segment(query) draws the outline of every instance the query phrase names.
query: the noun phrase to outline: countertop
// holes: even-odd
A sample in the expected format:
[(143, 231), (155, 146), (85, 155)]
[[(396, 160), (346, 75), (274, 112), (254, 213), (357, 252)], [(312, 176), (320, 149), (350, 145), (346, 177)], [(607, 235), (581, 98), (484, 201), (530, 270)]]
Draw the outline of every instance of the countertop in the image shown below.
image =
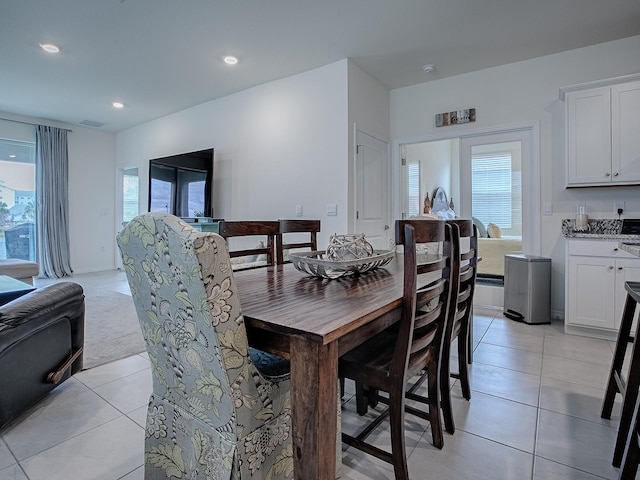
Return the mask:
[(640, 257), (640, 242), (638, 243), (631, 244), (623, 242), (619, 242), (618, 247), (620, 249), (626, 252), (634, 255)]
[(570, 219), (563, 219), (561, 226), (562, 235), (567, 238), (574, 238), (613, 241), (617, 241), (621, 242), (626, 241), (636, 242), (640, 243), (640, 235), (634, 234), (635, 235), (621, 234), (622, 224), (621, 220), (615, 220), (600, 219), (602, 220), (589, 219), (589, 229), (585, 232), (574, 230), (574, 222)]

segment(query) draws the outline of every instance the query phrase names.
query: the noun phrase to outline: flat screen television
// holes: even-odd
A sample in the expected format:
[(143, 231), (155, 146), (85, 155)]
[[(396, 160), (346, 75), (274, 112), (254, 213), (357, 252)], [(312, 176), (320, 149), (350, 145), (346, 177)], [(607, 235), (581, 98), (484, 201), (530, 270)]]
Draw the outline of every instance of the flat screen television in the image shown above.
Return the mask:
[(214, 161), (214, 148), (149, 160), (149, 211), (158, 211), (167, 212), (183, 218), (213, 217), (213, 183)]

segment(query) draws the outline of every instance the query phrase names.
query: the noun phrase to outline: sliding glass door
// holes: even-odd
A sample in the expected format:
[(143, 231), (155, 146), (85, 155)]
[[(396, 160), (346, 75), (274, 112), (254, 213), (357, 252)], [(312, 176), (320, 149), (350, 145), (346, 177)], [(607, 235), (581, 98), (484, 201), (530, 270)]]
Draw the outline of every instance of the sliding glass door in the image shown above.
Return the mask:
[(0, 259), (13, 258), (31, 261), (36, 261), (35, 244), (35, 221), (36, 209), (35, 186), (35, 144), (27, 142), (0, 139)]

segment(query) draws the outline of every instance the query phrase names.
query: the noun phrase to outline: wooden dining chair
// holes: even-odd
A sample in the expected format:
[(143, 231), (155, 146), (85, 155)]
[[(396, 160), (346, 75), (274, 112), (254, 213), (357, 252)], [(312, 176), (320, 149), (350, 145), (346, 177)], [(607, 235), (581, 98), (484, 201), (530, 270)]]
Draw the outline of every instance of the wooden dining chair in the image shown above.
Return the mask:
[[(398, 220), (396, 224), (396, 245), (403, 245), (404, 285), (399, 324), (393, 326), (348, 352), (339, 359), (339, 373), (341, 377), (352, 379), (376, 392), (386, 392), (389, 397), (378, 397), (389, 406), (357, 435), (353, 436), (343, 433), (343, 442), (394, 465), (396, 479), (408, 479), (404, 430), (404, 416), (405, 412), (427, 419), (430, 423), (433, 443), (437, 448), (443, 448), (443, 439), (438, 378), (443, 336), (450, 313), (449, 308), (452, 298), (452, 291), (457, 292), (457, 273), (459, 269), (459, 258), (452, 240), (453, 227), (441, 220)], [(428, 374), (428, 398), (416, 396), (415, 400), (428, 405), (428, 412), (406, 404), (405, 396), (408, 379), (426, 370)], [(391, 453), (364, 441), (371, 432), (388, 416), (391, 428)], [(442, 242), (442, 254), (429, 255), (416, 253), (416, 243)]]
[[(317, 251), (317, 233), (320, 233), (321, 224), (320, 220), (293, 220), (281, 219), (279, 222), (279, 233), (276, 237), (276, 253), (277, 263), (281, 264), (285, 263), (285, 251), (295, 249), (308, 248), (312, 251)], [(287, 234), (294, 234), (309, 233), (309, 241), (300, 241), (297, 237), (295, 242), (285, 242), (284, 235)]]
[[(453, 219), (446, 222), (458, 227), (458, 249), (460, 253), (460, 263), (458, 291), (453, 313), (445, 331), (442, 356), (440, 379), (441, 400), (445, 429), (449, 433), (453, 434), (455, 430), (451, 400), (449, 377), (459, 379), (463, 395), (466, 400), (470, 400), (471, 394), (468, 369), (470, 345), (468, 341), (470, 328), (478, 262), (478, 231), (472, 220)], [(458, 372), (450, 372), (450, 356), (451, 346), (457, 337), (458, 365)]]
[(279, 221), (219, 221), (219, 234), (229, 243), (229, 238), (238, 237), (266, 237), (266, 244), (262, 243), (251, 248), (243, 248), (229, 252), (231, 258), (246, 257), (252, 257), (255, 259), (264, 254), (266, 262), (264, 265), (270, 266), (275, 264), (275, 255), (274, 251), (276, 238), (279, 234)]

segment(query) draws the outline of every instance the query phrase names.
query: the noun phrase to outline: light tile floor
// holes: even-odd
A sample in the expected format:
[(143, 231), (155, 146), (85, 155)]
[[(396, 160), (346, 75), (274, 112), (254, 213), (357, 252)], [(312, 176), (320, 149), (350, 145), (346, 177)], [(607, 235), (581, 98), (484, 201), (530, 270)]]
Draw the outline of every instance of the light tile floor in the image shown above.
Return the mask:
[[(430, 430), (424, 421), (408, 416), (406, 433), (411, 479), (430, 478), (440, 480), (615, 479), (618, 473), (611, 463), (620, 405), (618, 399), (612, 420), (600, 419), (600, 410), (614, 343), (564, 334), (560, 322), (549, 325), (527, 325), (510, 321), (497, 312), (476, 312), (474, 319), (475, 361), (471, 367), (472, 397), (470, 402), (463, 400), (458, 384), (452, 383), (456, 431), (454, 435), (445, 434), (445, 446), (441, 451), (432, 446)], [(143, 478), (143, 451), (146, 405), (151, 388), (151, 374), (146, 354), (140, 354), (76, 374), (11, 425), (0, 432), (0, 480), (64, 480), (115, 479), (137, 480)], [(392, 466), (352, 449), (343, 451), (343, 479), (393, 479)], [(355, 413), (352, 384), (348, 383), (342, 418), (344, 431), (354, 431), (366, 421)], [(372, 436), (378, 446), (389, 447), (388, 426), (384, 424)], [(109, 276), (113, 290), (127, 288), (123, 273)]]

